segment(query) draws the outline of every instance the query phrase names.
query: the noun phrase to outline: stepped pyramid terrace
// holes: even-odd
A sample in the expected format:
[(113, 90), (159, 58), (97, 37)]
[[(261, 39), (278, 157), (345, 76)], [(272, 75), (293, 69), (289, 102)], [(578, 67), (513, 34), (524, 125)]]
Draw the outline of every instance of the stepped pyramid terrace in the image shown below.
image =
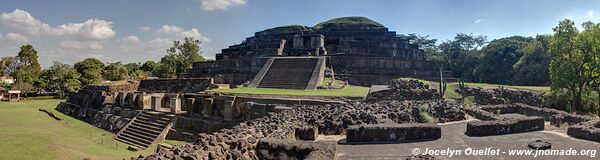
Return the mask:
[[(196, 78), (205, 77), (213, 78), (215, 83), (235, 85), (248, 84), (252, 87), (307, 89), (315, 89), (322, 81), (326, 70), (337, 79), (345, 80), (352, 85), (370, 86), (376, 84), (385, 84), (390, 80), (400, 77), (409, 77), (433, 80), (439, 80), (439, 73), (435, 62), (425, 60), (424, 52), (418, 46), (398, 37), (396, 32), (390, 30), (381, 24), (365, 17), (341, 17), (322, 22), (312, 27), (297, 25), (291, 25), (272, 28), (257, 32), (251, 37), (246, 38), (242, 43), (230, 46), (216, 55), (216, 61), (196, 62), (184, 77)], [(451, 72), (445, 71), (444, 76), (452, 80)], [(286, 61), (295, 61), (287, 64), (292, 66), (285, 66)], [(290, 73), (285, 76), (281, 73)], [(318, 59), (317, 63), (313, 62)], [(281, 79), (288, 76), (289, 78)], [(308, 74), (312, 70), (312, 74)]]

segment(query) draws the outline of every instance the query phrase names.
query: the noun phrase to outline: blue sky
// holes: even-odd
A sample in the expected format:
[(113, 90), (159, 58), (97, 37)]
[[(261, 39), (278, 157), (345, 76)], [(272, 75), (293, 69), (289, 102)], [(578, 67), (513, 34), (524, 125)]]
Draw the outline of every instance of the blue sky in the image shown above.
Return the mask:
[(55, 61), (71, 64), (88, 57), (94, 57), (105, 61), (144, 62), (148, 60), (158, 60), (164, 55), (171, 42), (185, 36), (192, 36), (204, 41), (201, 47), (205, 57), (211, 58), (223, 48), (238, 43), (255, 32), (280, 25), (297, 24), (312, 26), (322, 21), (341, 16), (365, 16), (381, 23), (397, 33), (429, 35), (442, 41), (450, 39), (457, 33), (470, 33), (484, 35), (491, 39), (515, 35), (533, 36), (537, 34), (549, 34), (559, 21), (565, 18), (573, 19), (579, 24), (584, 21), (600, 22), (600, 1), (588, 0), (402, 0), (230, 0), (180, 0), (174, 1), (152, 0), (90, 1), (74, 0), (22, 0), (16, 1), (0, 0), (0, 56), (15, 56), (19, 46), (25, 43), (31, 43), (37, 49), (42, 67), (48, 67)]

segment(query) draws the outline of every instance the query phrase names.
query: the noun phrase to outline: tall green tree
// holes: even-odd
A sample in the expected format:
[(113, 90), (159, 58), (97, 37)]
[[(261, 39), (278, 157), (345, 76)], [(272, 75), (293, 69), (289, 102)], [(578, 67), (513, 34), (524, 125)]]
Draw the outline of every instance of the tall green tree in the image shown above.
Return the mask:
[(202, 61), (206, 60), (201, 56), (200, 47), (200, 41), (195, 39), (192, 37), (185, 37), (183, 42), (178, 41), (174, 41), (173, 46), (166, 50), (168, 54), (162, 58), (161, 58), (159, 67), (153, 71), (153, 75), (164, 78), (172, 78), (176, 77), (182, 73), (185, 73), (188, 69), (192, 68), (193, 62)]
[(69, 65), (54, 61), (52, 66), (48, 69), (42, 71), (40, 78), (44, 81), (46, 85), (45, 90), (57, 92), (63, 97), (66, 93), (71, 93), (79, 90), (82, 86), (81, 82), (79, 81), (80, 75), (77, 71)]
[(476, 36), (469, 34), (460, 33), (455, 36), (453, 40), (444, 42), (439, 45), (439, 50), (441, 54), (441, 59), (444, 63), (447, 68), (453, 72), (454, 76), (462, 79), (465, 81), (476, 81), (479, 79), (473, 74), (474, 69), (479, 64), (478, 60), (481, 55), (480, 49), (486, 42), (486, 36)]
[(74, 64), (74, 67), (81, 76), (80, 79), (81, 83), (85, 86), (86, 85), (92, 84), (99, 83), (102, 81), (102, 75), (104, 67), (104, 65), (100, 60), (93, 58), (88, 58)]
[(598, 25), (590, 22), (583, 23), (583, 31), (579, 32), (573, 21), (566, 19), (559, 23), (559, 25), (553, 29), (554, 34), (550, 42), (550, 50), (551, 60), (549, 70), (552, 83), (551, 87), (553, 91), (566, 89), (572, 99), (570, 109), (574, 111), (581, 111), (582, 101), (582, 97), (587, 96), (589, 87), (593, 84), (597, 76), (599, 68), (598, 57), (600, 57), (600, 49), (598, 49), (600, 42), (598, 38), (600, 30)]
[(129, 76), (127, 67), (120, 62), (113, 62), (115, 63), (111, 63), (105, 67), (103, 71), (103, 75), (104, 79), (112, 81), (116, 81), (123, 80), (127, 79)]
[(478, 81), (481, 82), (497, 84), (511, 84), (514, 76), (513, 65), (522, 57), (524, 53), (524, 49), (529, 42), (533, 39), (519, 36), (513, 36), (493, 40), (482, 49), (481, 53), (482, 53), (477, 66), (474, 71), (475, 76), (478, 77)]
[(550, 59), (548, 52), (549, 48), (549, 42), (550, 36), (544, 35), (537, 35), (534, 40), (527, 44), (527, 45), (523, 50), (524, 54), (513, 66), (514, 73), (513, 84), (518, 85), (549, 85), (550, 83), (548, 68), (549, 67)]
[(17, 57), (18, 62), (19, 60), (20, 66), (18, 70), (16, 80), (17, 78), (17, 83), (25, 83), (34, 84), (37, 79), (37, 77), (39, 77), (41, 70), (40, 64), (38, 62), (38, 58), (37, 51), (30, 45), (29, 44), (21, 46), (20, 50), (17, 56)]

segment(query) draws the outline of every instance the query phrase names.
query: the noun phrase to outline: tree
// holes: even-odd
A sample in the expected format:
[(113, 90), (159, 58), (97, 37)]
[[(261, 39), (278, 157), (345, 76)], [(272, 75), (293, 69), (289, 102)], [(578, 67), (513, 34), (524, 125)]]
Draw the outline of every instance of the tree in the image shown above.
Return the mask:
[(104, 65), (100, 60), (93, 58), (88, 58), (76, 63), (75, 63), (74, 67), (81, 76), (80, 79), (81, 83), (85, 86), (86, 85), (92, 84), (99, 83), (101, 82)]
[(537, 35), (534, 40), (527, 44), (523, 50), (524, 54), (513, 66), (514, 73), (513, 84), (520, 85), (549, 85), (550, 83), (548, 68), (549, 67), (550, 59), (548, 51), (549, 44), (549, 40), (550, 36), (542, 35)]
[(80, 74), (73, 68), (69, 65), (54, 61), (52, 66), (48, 69), (42, 71), (40, 78), (45, 81), (46, 85), (45, 89), (49, 91), (58, 92), (62, 96), (66, 95), (63, 93), (69, 93), (74, 92), (80, 89), (82, 84), (79, 80)]
[(0, 60), (0, 76), (9, 75), (9, 67), (14, 60), (16, 58), (9, 56), (5, 57), (1, 57)]
[(600, 36), (600, 30), (598, 24), (594, 24), (590, 22), (583, 23), (583, 31), (580, 33), (571, 20), (565, 19), (559, 23), (557, 27), (553, 28), (554, 34), (550, 41), (550, 54), (551, 60), (549, 68), (550, 78), (552, 83), (551, 88), (554, 93), (565, 88), (572, 99), (571, 102), (570, 110), (575, 111), (581, 111), (582, 97), (590, 92), (586, 92), (598, 77), (599, 67), (600, 47), (599, 49), (600, 42), (598, 36)]
[(434, 60), (438, 61), (442, 59), (441, 58), (438, 51), (437, 52), (437, 47), (436, 45), (437, 39), (430, 39), (428, 35), (427, 36), (423, 36), (412, 33), (412, 34), (407, 35), (399, 34), (398, 36), (399, 38), (408, 42), (411, 44), (414, 44), (420, 47), (418, 48), (424, 50), (427, 59), (430, 60)]
[(103, 72), (104, 78), (105, 79), (107, 80), (114, 81), (124, 80), (128, 78), (129, 72), (126, 66), (119, 62), (113, 62), (115, 63), (111, 63), (105, 67)]
[(178, 41), (174, 41), (173, 46), (168, 49), (167, 50), (168, 55), (162, 58), (160, 62), (161, 64), (158, 70), (154, 70), (153, 74), (156, 73), (155, 75), (160, 77), (169, 78), (173, 78), (191, 68), (193, 62), (206, 60), (200, 55), (199, 46), (201, 42), (198, 40), (196, 40), (192, 37), (185, 37), (183, 42)]
[(38, 79), (36, 78), (40, 75), (41, 69), (40, 65), (38, 62), (38, 58), (37, 51), (30, 45), (29, 44), (21, 46), (20, 50), (17, 56), (17, 59), (19, 64), (16, 78), (17, 82), (24, 83), (34, 84), (34, 82)]
[(511, 84), (514, 76), (513, 65), (522, 57), (524, 53), (524, 49), (529, 43), (532, 39), (519, 36), (513, 36), (493, 40), (486, 46), (482, 49), (481, 53), (482, 53), (477, 66), (474, 71), (474, 74), (477, 78), (479, 82), (491, 83), (498, 84)]
[(440, 56), (442, 61), (448, 69), (452, 71), (455, 77), (459, 77), (465, 81), (476, 81), (477, 79), (473, 73), (474, 68), (477, 66), (479, 57), (481, 56), (479, 49), (482, 46), (486, 43), (486, 37), (482, 36), (474, 36), (471, 34), (460, 33), (455, 36), (454, 40), (441, 43), (438, 47), (441, 54)]

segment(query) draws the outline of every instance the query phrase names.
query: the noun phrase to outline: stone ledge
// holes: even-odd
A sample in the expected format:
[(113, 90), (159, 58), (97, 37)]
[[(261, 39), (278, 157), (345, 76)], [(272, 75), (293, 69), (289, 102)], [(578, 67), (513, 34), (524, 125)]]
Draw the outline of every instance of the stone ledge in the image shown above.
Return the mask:
[(433, 123), (408, 123), (404, 124), (370, 124), (349, 126), (347, 130), (347, 135), (346, 142), (351, 143), (394, 143), (416, 141), (428, 140), (437, 139), (441, 137), (441, 128)]
[(544, 130), (544, 119), (540, 117), (526, 117), (528, 118), (512, 119), (497, 120), (487, 121), (483, 121), (469, 122), (467, 125), (467, 129), (466, 134), (472, 136), (486, 136), (507, 134), (527, 132), (533, 131)]
[(598, 142), (600, 142), (600, 121), (598, 120), (594, 120), (596, 121), (591, 121), (584, 123), (572, 126), (568, 128), (567, 133), (570, 136), (580, 139), (588, 140)]
[(335, 144), (330, 144), (318, 142), (294, 141), (284, 140), (280, 139), (266, 138), (259, 141), (256, 147), (256, 152), (259, 159), (264, 159), (268, 160), (275, 159), (304, 159), (311, 160), (332, 159), (336, 159), (336, 154), (337, 150)]

